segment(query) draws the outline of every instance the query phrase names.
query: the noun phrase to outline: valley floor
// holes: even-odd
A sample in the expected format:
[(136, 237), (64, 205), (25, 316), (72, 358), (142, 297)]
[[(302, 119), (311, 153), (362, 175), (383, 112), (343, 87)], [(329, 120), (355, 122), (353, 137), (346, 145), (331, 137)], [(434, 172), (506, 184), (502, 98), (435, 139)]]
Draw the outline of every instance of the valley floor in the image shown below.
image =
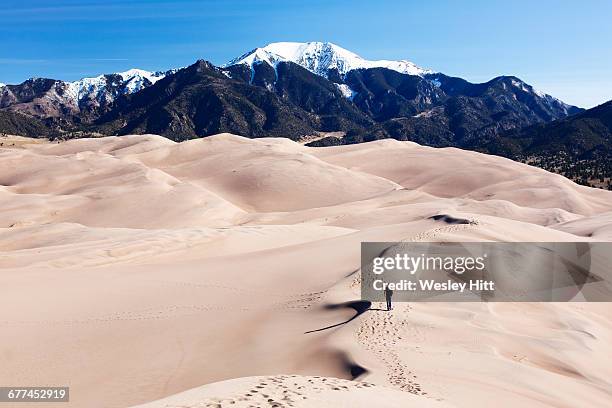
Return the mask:
[[(5, 143), (0, 149), (0, 385), (70, 385), (70, 407), (372, 407), (609, 407), (612, 400), (612, 306), (608, 303), (398, 303), (392, 312), (369, 310), (351, 320), (356, 311), (346, 303), (359, 299), (360, 242), (370, 241), (612, 241), (612, 192), (585, 187), (540, 169), (498, 157), (451, 148), (437, 149), (391, 140), (339, 147), (312, 148), (284, 139), (251, 139), (225, 134), (179, 143), (153, 135), (81, 139), (58, 143)], [(471, 220), (470, 224), (449, 224), (429, 217), (442, 214)]]

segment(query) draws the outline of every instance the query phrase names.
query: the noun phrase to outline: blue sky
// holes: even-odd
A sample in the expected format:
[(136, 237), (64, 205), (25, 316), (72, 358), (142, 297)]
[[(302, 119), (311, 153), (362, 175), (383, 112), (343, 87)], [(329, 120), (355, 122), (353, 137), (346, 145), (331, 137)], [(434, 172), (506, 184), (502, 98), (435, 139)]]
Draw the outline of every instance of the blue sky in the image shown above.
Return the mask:
[(18, 83), (32, 76), (47, 77), (69, 80), (132, 68), (156, 70), (188, 65), (201, 57), (219, 65), (253, 48), (277, 41), (330, 41), (370, 59), (408, 59), (423, 67), (481, 82), (499, 75), (515, 75), (538, 88), (567, 102), (584, 107), (591, 107), (612, 98), (612, 2), (608, 1), (437, 1), (254, 1), (70, 0), (0, 0), (0, 83)]

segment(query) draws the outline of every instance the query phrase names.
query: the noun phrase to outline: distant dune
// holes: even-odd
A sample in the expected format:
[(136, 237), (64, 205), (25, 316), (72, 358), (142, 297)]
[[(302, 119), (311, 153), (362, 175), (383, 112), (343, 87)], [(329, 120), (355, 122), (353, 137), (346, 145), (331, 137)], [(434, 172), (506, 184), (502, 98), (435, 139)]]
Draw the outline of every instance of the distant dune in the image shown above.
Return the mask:
[[(250, 407), (547, 407), (608, 407), (612, 397), (612, 311), (609, 304), (581, 303), (398, 303), (392, 312), (369, 310), (350, 321), (356, 311), (345, 303), (359, 299), (360, 241), (612, 241), (612, 192), (580, 186), (560, 176), (502, 158), (451, 148), (437, 149), (391, 140), (328, 148), (306, 147), (286, 139), (250, 139), (223, 134), (179, 143), (154, 135), (111, 137), (42, 143), (20, 138), (3, 138), (0, 158), (0, 385), (70, 385), (70, 407)], [(436, 214), (471, 220), (466, 224), (450, 224)]]

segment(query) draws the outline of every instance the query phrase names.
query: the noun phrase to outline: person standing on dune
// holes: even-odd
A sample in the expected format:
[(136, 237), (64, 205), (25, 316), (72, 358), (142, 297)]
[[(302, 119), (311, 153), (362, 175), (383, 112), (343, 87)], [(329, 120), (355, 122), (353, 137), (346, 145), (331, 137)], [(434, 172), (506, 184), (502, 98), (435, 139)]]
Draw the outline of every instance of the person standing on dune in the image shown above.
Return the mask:
[(385, 294), (387, 309), (387, 311), (390, 311), (392, 308), (392, 300), (393, 290), (390, 289), (389, 286), (386, 286), (385, 290)]

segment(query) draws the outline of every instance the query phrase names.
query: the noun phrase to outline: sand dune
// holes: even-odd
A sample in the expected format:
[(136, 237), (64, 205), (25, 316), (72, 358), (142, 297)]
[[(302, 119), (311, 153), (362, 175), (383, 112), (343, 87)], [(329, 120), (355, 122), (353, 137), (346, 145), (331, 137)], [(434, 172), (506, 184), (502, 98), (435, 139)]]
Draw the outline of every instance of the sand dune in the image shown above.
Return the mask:
[(165, 399), (137, 406), (137, 408), (157, 408), (178, 407), (185, 408), (230, 406), (240, 408), (257, 406), (270, 407), (334, 408), (340, 406), (363, 408), (379, 407), (384, 400), (384, 407), (395, 408), (414, 406), (426, 408), (442, 408), (452, 406), (442, 402), (419, 398), (412, 394), (399, 391), (365, 382), (357, 382), (325, 377), (282, 376), (250, 377), (212, 384), (191, 390)]
[(596, 190), (580, 186), (561, 176), (550, 173), (540, 169), (506, 159), (453, 148), (437, 149), (393, 140), (382, 141), (345, 147), (335, 147), (318, 150), (312, 153), (325, 161), (392, 180), (410, 190), (416, 189), (441, 197), (463, 197), (479, 201), (497, 199), (532, 208), (559, 208), (577, 214), (587, 215), (600, 213), (610, 208), (610, 196), (608, 191)]
[[(435, 149), (389, 140), (350, 146), (312, 149), (285, 139), (248, 139), (225, 134), (178, 144), (154, 135), (84, 139), (58, 143), (20, 143), (0, 150), (0, 357), (0, 384), (71, 386), (71, 407), (220, 407), (233, 406), (322, 407), (328, 406), (511, 407), (607, 407), (612, 397), (612, 370), (607, 362), (612, 352), (612, 310), (608, 304), (476, 304), (398, 304), (393, 312), (367, 311), (353, 319), (359, 292), (360, 241), (612, 241), (612, 193), (579, 186), (559, 176), (502, 158), (454, 149)], [(441, 214), (472, 221), (467, 224), (450, 224), (430, 217)]]

